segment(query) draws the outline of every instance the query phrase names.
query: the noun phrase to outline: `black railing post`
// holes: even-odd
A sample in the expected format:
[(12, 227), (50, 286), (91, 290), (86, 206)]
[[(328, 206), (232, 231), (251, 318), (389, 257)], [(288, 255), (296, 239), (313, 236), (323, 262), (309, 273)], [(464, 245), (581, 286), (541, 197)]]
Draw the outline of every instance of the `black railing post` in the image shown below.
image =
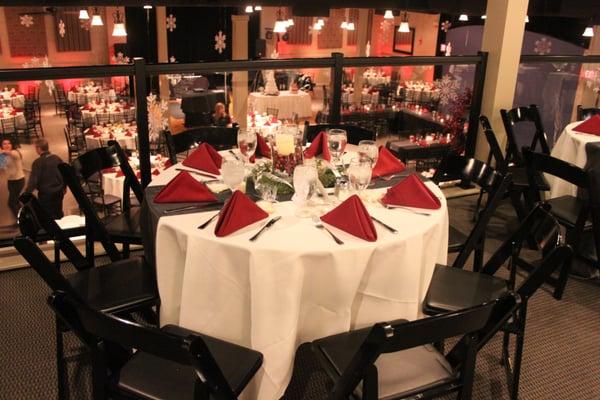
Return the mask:
[(343, 72), (343, 62), (344, 54), (335, 52), (337, 53), (332, 53), (332, 57), (334, 61), (331, 74), (332, 76), (332, 95), (330, 103), (329, 116), (328, 122), (334, 124), (339, 124), (341, 119), (341, 102), (342, 94)]
[(483, 96), (483, 92), (486, 74), (488, 53), (479, 51), (478, 54), (480, 60), (476, 65), (471, 103), (469, 117), (469, 123), (465, 146), (465, 155), (470, 158), (474, 157), (479, 127), (479, 117), (481, 112), (481, 108)]
[(141, 178), (142, 187), (146, 187), (150, 183), (151, 179), (150, 149), (148, 123), (147, 104), (146, 69), (145, 59), (138, 57), (134, 58), (136, 106), (136, 116), (138, 137)]

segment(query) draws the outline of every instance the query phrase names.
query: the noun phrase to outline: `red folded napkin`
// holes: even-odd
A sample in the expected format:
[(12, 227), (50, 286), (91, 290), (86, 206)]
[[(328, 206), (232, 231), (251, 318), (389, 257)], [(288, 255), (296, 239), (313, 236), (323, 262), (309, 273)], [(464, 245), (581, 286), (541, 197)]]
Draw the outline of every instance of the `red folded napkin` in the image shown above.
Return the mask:
[(129, 131), (128, 130), (125, 134), (125, 136), (130, 137), (134, 136), (133, 135), (133, 133)]
[(114, 112), (121, 112), (120, 108), (116, 108), (115, 107)]
[(12, 111), (11, 109), (10, 115), (15, 116), (17, 113), (17, 111), (13, 109)]
[(18, 95), (16, 93), (12, 93), (10, 97), (15, 97)]
[(199, 147), (182, 162), (183, 165), (189, 167), (205, 171), (219, 176), (222, 161), (222, 157), (218, 153), (212, 146), (206, 143), (202, 143)]
[[(122, 170), (118, 170), (116, 176), (117, 178), (122, 177), (124, 176), (124, 172)], [(139, 175), (139, 172), (138, 173)]]
[(327, 138), (327, 134), (323, 131), (318, 134), (314, 139), (311, 144), (309, 148), (305, 150), (304, 155), (307, 158), (311, 158), (317, 155), (322, 154), (322, 158), (330, 162), (331, 158), (328, 146)]
[(338, 206), (320, 218), (324, 222), (362, 239), (373, 242), (377, 240), (377, 233), (370, 215), (362, 202), (357, 195), (353, 195)]
[(419, 178), (416, 174), (413, 173), (397, 184), (389, 189), (382, 199), (383, 204), (394, 205), (430, 209), (439, 209), (441, 206), (441, 202)]
[(406, 167), (403, 163), (392, 154), (388, 149), (383, 146), (379, 147), (379, 153), (376, 165), (373, 167), (372, 174), (372, 178), (380, 177), (397, 173), (404, 171)]
[(113, 173), (117, 172), (117, 169), (113, 167), (109, 167), (111, 168), (106, 168), (101, 171), (104, 174), (109, 173)]
[(573, 130), (579, 132), (591, 134), (596, 135), (600, 135), (600, 115), (595, 115), (574, 127)]
[(130, 105), (129, 104), (125, 104), (124, 106), (123, 104), (123, 109), (127, 110), (130, 109)]
[(182, 171), (164, 187), (160, 191), (154, 198), (154, 203), (171, 203), (194, 202), (215, 202), (217, 199), (204, 183), (198, 181), (191, 176), (188, 172)]
[(218, 220), (215, 227), (215, 235), (219, 237), (223, 237), (228, 235), (251, 224), (261, 220), (267, 218), (268, 214), (254, 203), (253, 201), (240, 191), (236, 190), (224, 206), (220, 213)]
[(141, 171), (139, 171), (136, 173), (136, 177), (138, 180), (141, 179)]
[(164, 169), (167, 169), (173, 166), (173, 164), (169, 158), (166, 162), (165, 160), (164, 167)]
[(152, 171), (152, 175), (159, 175), (160, 173), (161, 172), (157, 169), (155, 169)]
[(257, 133), (257, 144), (255, 154), (250, 158), (250, 162), (254, 163), (256, 158), (256, 156), (261, 157), (271, 158), (271, 150), (265, 139), (261, 135)]

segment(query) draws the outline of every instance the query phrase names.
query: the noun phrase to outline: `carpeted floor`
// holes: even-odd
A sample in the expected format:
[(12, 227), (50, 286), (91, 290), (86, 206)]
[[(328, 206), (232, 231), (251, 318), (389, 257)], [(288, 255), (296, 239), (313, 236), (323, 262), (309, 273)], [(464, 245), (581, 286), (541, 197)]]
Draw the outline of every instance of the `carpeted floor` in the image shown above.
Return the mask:
[[(598, 281), (570, 278), (563, 301), (555, 301), (547, 289), (539, 291), (530, 302), (527, 325), (520, 395), (520, 399), (600, 399), (600, 286)], [(0, 291), (2, 298), (0, 313), (0, 399), (56, 399), (56, 374), (54, 354), (54, 329), (53, 316), (45, 301), (49, 291), (32, 269), (22, 269), (0, 273)], [(499, 364), (500, 341), (498, 336), (479, 353), (473, 399), (508, 399), (502, 368)], [(320, 389), (328, 384), (325, 376), (305, 351), (300, 351), (296, 362), (305, 366), (298, 371), (290, 386), (286, 397), (290, 399), (319, 399)], [(502, 206), (488, 229), (488, 251), (493, 251), (500, 241), (517, 224), (509, 207)], [(88, 368), (77, 368), (78, 362), (73, 361), (69, 370), (72, 399), (89, 399)], [(452, 223), (468, 232), (474, 199), (470, 198), (450, 200)], [(71, 336), (68, 341), (71, 354), (78, 354), (78, 341)]]

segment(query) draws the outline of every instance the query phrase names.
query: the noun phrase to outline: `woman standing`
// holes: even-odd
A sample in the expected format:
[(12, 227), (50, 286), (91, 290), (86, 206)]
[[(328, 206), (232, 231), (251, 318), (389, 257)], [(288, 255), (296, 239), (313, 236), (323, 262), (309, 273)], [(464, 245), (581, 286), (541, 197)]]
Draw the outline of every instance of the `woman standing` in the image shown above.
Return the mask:
[(25, 185), (25, 176), (23, 170), (23, 162), (22, 155), (16, 147), (11, 139), (5, 138), (2, 139), (0, 152), (5, 158), (4, 168), (7, 175), (7, 183), (9, 196), (8, 199), (8, 205), (16, 219), (19, 209), (20, 209), (19, 196)]

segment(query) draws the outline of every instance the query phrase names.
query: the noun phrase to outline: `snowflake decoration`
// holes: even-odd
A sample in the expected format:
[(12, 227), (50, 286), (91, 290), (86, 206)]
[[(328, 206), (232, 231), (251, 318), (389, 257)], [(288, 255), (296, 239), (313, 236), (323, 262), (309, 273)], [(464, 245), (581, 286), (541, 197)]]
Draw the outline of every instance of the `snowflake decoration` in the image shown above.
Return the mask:
[(130, 63), (130, 59), (129, 57), (124, 55), (122, 52), (119, 52), (115, 55), (113, 55), (112, 60), (114, 63), (119, 64), (128, 64)]
[(457, 100), (460, 88), (460, 84), (458, 80), (453, 78), (448, 75), (443, 75), (442, 79), (436, 80), (435, 85), (436, 89), (440, 89), (439, 90), (440, 105), (447, 105)]
[(441, 25), (441, 30), (447, 33), (452, 26), (452, 23), (450, 21), (446, 20)]
[(66, 33), (65, 24), (63, 20), (61, 19), (58, 24), (58, 32), (62, 39), (63, 38), (64, 38)]
[(215, 47), (214, 45), (215, 50), (219, 52), (220, 55), (226, 47), (226, 35), (224, 35), (222, 31), (219, 31), (217, 35), (216, 34), (214, 38), (215, 40)]
[(34, 23), (33, 17), (27, 14), (20, 16), (20, 24), (28, 28), (31, 27)]
[(536, 54), (543, 55), (548, 54), (551, 52), (552, 48), (552, 42), (545, 37), (543, 37), (540, 39), (535, 41), (534, 51)]
[(175, 56), (170, 56), (169, 61), (171, 63), (175, 63), (177, 62)]
[(390, 42), (389, 41), (391, 34), (392, 29), (393, 31), (393, 22), (388, 20), (385, 20), (380, 23), (380, 28), (382, 32), (381, 38), (382, 44), (386, 45)]
[(171, 14), (166, 18), (166, 29), (172, 32), (176, 29), (177, 25), (176, 24), (176, 17)]

